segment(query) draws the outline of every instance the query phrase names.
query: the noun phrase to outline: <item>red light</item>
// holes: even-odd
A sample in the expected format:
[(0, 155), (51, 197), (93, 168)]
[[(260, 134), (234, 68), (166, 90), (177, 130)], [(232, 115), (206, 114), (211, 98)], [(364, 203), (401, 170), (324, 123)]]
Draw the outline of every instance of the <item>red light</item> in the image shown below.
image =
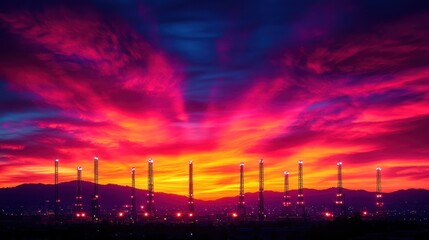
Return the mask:
[(84, 217), (85, 217), (85, 213), (82, 213), (81, 216)]
[(119, 217), (123, 217), (124, 214), (121, 212), (118, 214)]
[(149, 216), (149, 215), (146, 211), (144, 214), (145, 217)]
[(334, 214), (330, 212), (325, 212), (324, 215), (326, 218), (333, 218), (334, 216)]
[(189, 217), (193, 217), (193, 213), (189, 213)]
[(176, 214), (177, 217), (181, 217), (182, 214), (180, 212)]
[(80, 217), (80, 213), (78, 213), (77, 212), (76, 217)]
[(367, 211), (363, 211), (362, 215), (363, 214), (365, 216), (369, 213)]
[(232, 217), (236, 218), (238, 215), (237, 213), (232, 213)]

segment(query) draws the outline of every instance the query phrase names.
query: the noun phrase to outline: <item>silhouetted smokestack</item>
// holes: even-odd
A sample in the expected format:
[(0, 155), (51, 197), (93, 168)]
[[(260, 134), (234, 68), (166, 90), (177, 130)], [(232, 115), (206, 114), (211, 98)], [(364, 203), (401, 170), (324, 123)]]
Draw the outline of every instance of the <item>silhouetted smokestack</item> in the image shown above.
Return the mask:
[(55, 162), (55, 175), (54, 180), (55, 190), (54, 188), (55, 194), (55, 207), (54, 211), (55, 215), (55, 221), (58, 221), (59, 215), (59, 207), (60, 201), (59, 196), (58, 185), (59, 163), (59, 159), (56, 159)]
[(265, 218), (264, 199), (264, 164), (263, 159), (260, 159), (259, 162), (259, 204), (258, 217), (259, 221), (263, 221)]
[(195, 216), (194, 207), (194, 203), (193, 186), (193, 161), (189, 161), (189, 196), (188, 205), (189, 217), (193, 218)]
[(79, 166), (77, 168), (77, 186), (76, 203), (75, 205), (76, 211), (81, 211), (83, 210), (82, 197), (82, 187), (81, 183), (82, 177), (82, 168), (83, 167)]
[(154, 216), (155, 211), (154, 210), (154, 185), (153, 166), (153, 160), (154, 159), (150, 158), (148, 160), (148, 182), (147, 209), (147, 214), (150, 216)]
[(132, 167), (131, 170), (132, 185), (131, 190), (131, 204), (132, 208), (131, 219), (132, 221), (136, 221), (137, 219), (137, 209), (136, 204), (135, 187), (135, 167)]
[(381, 167), (377, 167), (376, 170), (376, 215), (381, 216), (384, 214), (384, 207), (383, 209), (384, 204), (382, 196), (381, 179)]
[(292, 207), (291, 199), (289, 191), (290, 191), (289, 178), (289, 173), (288, 171), (284, 171), (284, 199), (283, 203), (284, 209), (284, 215), (287, 216), (291, 215), (291, 205)]
[(342, 163), (340, 160), (337, 164), (338, 169), (337, 178), (337, 191), (335, 204), (336, 204), (337, 215), (342, 216), (345, 214), (344, 207), (343, 185), (342, 180)]
[(98, 179), (98, 162), (99, 159), (96, 155), (93, 160), (94, 160), (94, 193), (92, 199), (92, 218), (93, 222), (98, 222), (99, 220), (100, 205), (99, 204), (99, 197), (98, 186), (99, 188)]
[(238, 215), (240, 219), (245, 219), (246, 215), (246, 211), (244, 194), (244, 164), (242, 161), (240, 164), (240, 184), (239, 197), (239, 201), (237, 209)]
[(305, 215), (304, 195), (303, 190), (303, 161), (301, 160), (299, 161), (298, 162), (298, 188), (297, 207), (297, 215), (304, 217)]

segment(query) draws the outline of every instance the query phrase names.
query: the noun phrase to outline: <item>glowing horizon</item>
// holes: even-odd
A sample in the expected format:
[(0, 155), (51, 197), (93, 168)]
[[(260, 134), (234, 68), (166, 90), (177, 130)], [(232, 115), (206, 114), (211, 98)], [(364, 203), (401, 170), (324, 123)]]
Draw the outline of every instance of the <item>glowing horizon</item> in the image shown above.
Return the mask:
[[(202, 191), (204, 185), (208, 184), (212, 184), (208, 178), (202, 178), (194, 175), (194, 179), (200, 180), (194, 180), (194, 189), (198, 189), (202, 198), (197, 197), (196, 199), (205, 200), (212, 200), (224, 197), (229, 197), (238, 195), (239, 185), (239, 163), (234, 166), (224, 166), (230, 169), (235, 168), (236, 172), (230, 171), (230, 179), (235, 179), (219, 189), (209, 189)], [(118, 176), (117, 181), (109, 181), (107, 176), (102, 176), (105, 170), (99, 162), (99, 184), (115, 184), (125, 186), (131, 186), (131, 177), (129, 169), (134, 168), (136, 172), (136, 188), (146, 190), (147, 188), (147, 162), (143, 161), (142, 163), (127, 164), (130, 168), (124, 166), (122, 173), (116, 172), (115, 176)], [(156, 190), (156, 192), (170, 193), (185, 196), (188, 194), (188, 168), (189, 160), (182, 163), (184, 167), (174, 173), (176, 180), (170, 179), (167, 173), (161, 178), (161, 182), (157, 179), (156, 168), (157, 160), (154, 164), (155, 179), (155, 190), (160, 185), (162, 190)], [(85, 163), (78, 166), (70, 165), (64, 167), (59, 159), (59, 183), (73, 181), (77, 180), (76, 176), (77, 172), (76, 167), (81, 167), (82, 171), (82, 180), (88, 182), (93, 182), (93, 160), (90, 160)], [(336, 188), (337, 168), (337, 162), (333, 162), (333, 166), (325, 173), (329, 176), (321, 176), (330, 179), (322, 184), (314, 179), (321, 175), (306, 173), (306, 165), (304, 161), (304, 188), (321, 190), (329, 188)], [(255, 163), (245, 162), (245, 193), (258, 192), (258, 173), (259, 159), (255, 159)], [(373, 176), (366, 181), (356, 185), (356, 182), (360, 182), (361, 180), (343, 178), (343, 188), (353, 190), (365, 190), (371, 192), (375, 192), (375, 177), (377, 165), (368, 170), (369, 174)], [(284, 171), (279, 173), (273, 179), (265, 177), (265, 186), (266, 191), (272, 191), (283, 192)], [(40, 167), (46, 169), (45, 180), (19, 183), (18, 185), (26, 183), (36, 183), (53, 184), (52, 178), (54, 173), (53, 166)], [(417, 188), (413, 187), (398, 188), (390, 186), (387, 179), (383, 176), (384, 173), (382, 169), (382, 192), (387, 193), (404, 189)], [(287, 164), (290, 166), (295, 164), (296, 172), (291, 168), (288, 172), (291, 177), (290, 182), (291, 190), (296, 190), (297, 182), (297, 171), (298, 163)], [(309, 187), (308, 184), (307, 175), (310, 175), (311, 182)], [(266, 165), (266, 161), (264, 158), (265, 172), (269, 171)], [(201, 170), (198, 166), (194, 164), (194, 170)], [(220, 196), (211, 194), (211, 193), (224, 193)], [(347, 173), (354, 171), (348, 171), (343, 168), (343, 177), (345, 171)], [(348, 182), (352, 187), (344, 187)], [(250, 164), (255, 169), (248, 169)], [(17, 185), (4, 186), (7, 187), (13, 187)], [(222, 176), (217, 180), (222, 181)], [(319, 187), (311, 187), (315, 184)], [(424, 187), (416, 187), (419, 188), (428, 189)]]
[(99, 156), (99, 184), (131, 185), (130, 168), (136, 167), (136, 187), (147, 189), (147, 158), (153, 158), (155, 191), (186, 195), (188, 190), (188, 160), (194, 160), (195, 198), (205, 200), (237, 195), (239, 191), (239, 164), (245, 162), (245, 192), (256, 192), (258, 188), (258, 160), (263, 158), (265, 167), (265, 190), (282, 191), (284, 171), (290, 172), (290, 187), (297, 186), (298, 159), (304, 161), (304, 188), (324, 189), (336, 186), (337, 162), (343, 162), (343, 188), (375, 191), (376, 166), (382, 167), (382, 192), (413, 188), (428, 188), (429, 172), (429, 39), (429, 7), (415, 0), (381, 7), (371, 1), (345, 1), (336, 5), (322, 1), (299, 3), (266, 3), (262, 6), (258, 1), (249, 1), (245, 6), (227, 1), (201, 2), (192, 6), (171, 1), (165, 5), (152, 1), (114, 1), (102, 4), (98, 1), (78, 1), (71, 3), (44, 1), (21, 3), (0, 3), (0, 165), (0, 187), (10, 187), (26, 183), (52, 183), (54, 178), (54, 159), (60, 159), (60, 183), (76, 179), (76, 166), (83, 166), (83, 180), (92, 182), (93, 156)]

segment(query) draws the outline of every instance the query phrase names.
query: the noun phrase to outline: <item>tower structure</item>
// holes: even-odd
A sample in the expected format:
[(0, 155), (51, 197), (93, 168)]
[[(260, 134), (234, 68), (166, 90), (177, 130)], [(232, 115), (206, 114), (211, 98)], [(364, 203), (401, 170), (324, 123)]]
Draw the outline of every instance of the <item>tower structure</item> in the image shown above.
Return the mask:
[(147, 215), (150, 216), (154, 216), (154, 193), (154, 186), (153, 167), (153, 160), (154, 159), (150, 158), (148, 160), (148, 184), (147, 203)]
[(297, 201), (296, 212), (298, 216), (304, 217), (305, 215), (304, 195), (303, 188), (303, 162), (304, 161), (300, 160), (298, 162), (298, 192)]
[(259, 221), (263, 221), (265, 218), (264, 199), (264, 163), (263, 159), (260, 159), (259, 162), (259, 202), (258, 217)]
[(335, 203), (336, 209), (336, 214), (339, 216), (344, 216), (345, 212), (344, 201), (343, 189), (342, 174), (342, 162), (340, 161), (338, 162), (337, 163), (337, 190)]
[(76, 197), (75, 210), (80, 213), (83, 209), (82, 198), (82, 183), (81, 185), (82, 177), (82, 168), (83, 167), (79, 166), (77, 168), (77, 192)]
[(242, 161), (240, 164), (240, 185), (239, 196), (239, 200), (237, 208), (237, 212), (240, 219), (245, 219), (246, 215), (246, 211), (244, 193), (244, 164)]
[(380, 216), (384, 214), (383, 208), (384, 204), (382, 196), (381, 179), (381, 167), (377, 167), (376, 170), (376, 215)]
[(92, 197), (92, 221), (94, 222), (98, 222), (99, 220), (100, 209), (99, 200), (99, 194), (98, 187), (99, 189), (98, 178), (98, 162), (99, 158), (96, 156), (94, 156), (94, 193)]
[(290, 194), (289, 176), (289, 172), (288, 171), (284, 171), (284, 198), (283, 205), (284, 211), (283, 209), (284, 215), (285, 216), (289, 216), (291, 213), (291, 206), (292, 206)]
[(188, 214), (190, 218), (193, 218), (195, 213), (194, 210), (194, 203), (193, 186), (193, 160), (189, 161), (189, 190), (188, 207)]
[(59, 217), (59, 207), (60, 201), (59, 196), (58, 183), (59, 165), (59, 159), (55, 159), (55, 170), (54, 185), (54, 189), (55, 199), (54, 203), (55, 203), (54, 207), (55, 221), (58, 221)]
[(135, 187), (135, 167), (132, 167), (131, 170), (131, 178), (132, 182), (131, 193), (131, 208), (132, 206), (131, 215), (131, 221), (136, 221), (137, 219), (137, 209), (136, 204)]

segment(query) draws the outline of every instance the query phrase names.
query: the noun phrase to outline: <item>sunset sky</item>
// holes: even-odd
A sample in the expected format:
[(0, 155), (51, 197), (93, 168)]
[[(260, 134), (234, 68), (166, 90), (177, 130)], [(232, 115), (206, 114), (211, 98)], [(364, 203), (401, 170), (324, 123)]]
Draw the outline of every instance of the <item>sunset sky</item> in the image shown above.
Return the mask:
[(383, 192), (409, 188), (429, 188), (429, 1), (376, 1), (372, 0), (346, 1), (200, 1), (155, 0), (151, 1), (73, 1), (1, 1), (0, 6), (0, 187), (10, 187), (25, 183), (53, 183), (54, 159), (60, 158), (60, 182), (75, 180), (77, 165), (83, 166), (83, 180), (93, 180), (93, 156), (99, 156), (100, 184), (131, 185), (130, 168), (136, 166), (137, 188), (147, 189), (147, 158), (154, 158), (155, 191), (186, 195), (188, 184), (188, 160), (194, 160), (195, 199), (210, 199), (239, 195), (239, 162), (245, 162), (245, 192), (256, 192), (258, 185), (258, 160), (263, 157), (265, 164), (265, 190), (283, 191), (283, 171), (290, 171), (292, 190), (297, 188), (298, 159), (304, 161), (304, 188), (323, 189), (336, 186), (336, 162), (343, 161), (344, 188), (375, 191), (375, 167), (382, 166)]

